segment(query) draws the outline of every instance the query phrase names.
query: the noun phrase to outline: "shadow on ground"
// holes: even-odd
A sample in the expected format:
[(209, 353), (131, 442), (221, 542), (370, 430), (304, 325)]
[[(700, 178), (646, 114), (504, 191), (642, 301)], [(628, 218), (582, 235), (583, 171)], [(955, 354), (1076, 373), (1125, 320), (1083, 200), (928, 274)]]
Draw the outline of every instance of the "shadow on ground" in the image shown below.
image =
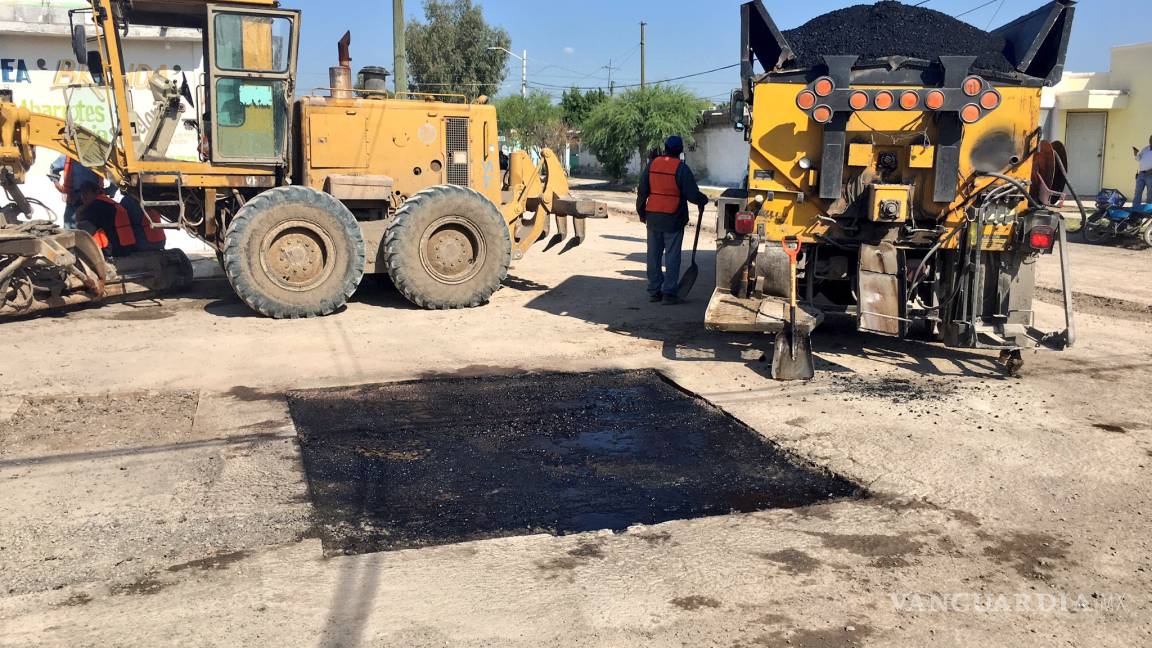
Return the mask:
[[(693, 292), (685, 303), (673, 307), (647, 303), (644, 253), (616, 253), (622, 262), (614, 277), (576, 275), (531, 300), (526, 307), (560, 316), (574, 318), (605, 327), (609, 332), (632, 338), (661, 343), (664, 358), (675, 361), (718, 361), (743, 362), (755, 371), (767, 376), (771, 366), (764, 356), (771, 356), (772, 337), (766, 335), (710, 332), (704, 329), (705, 312), (714, 287), (715, 251), (702, 250), (697, 254), (701, 272)], [(851, 371), (834, 361), (837, 355), (857, 356), (927, 375), (960, 375), (989, 378), (1003, 376), (996, 357), (987, 353), (946, 348), (938, 344), (858, 333), (853, 319), (830, 317), (813, 337), (818, 371)], [(687, 253), (683, 265), (688, 266)]]

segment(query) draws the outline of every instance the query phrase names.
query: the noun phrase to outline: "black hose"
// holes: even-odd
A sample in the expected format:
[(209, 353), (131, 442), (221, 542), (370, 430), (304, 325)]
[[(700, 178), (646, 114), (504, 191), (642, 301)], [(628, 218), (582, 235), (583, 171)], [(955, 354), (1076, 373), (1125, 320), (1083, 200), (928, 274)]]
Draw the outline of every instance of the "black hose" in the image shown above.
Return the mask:
[(1069, 179), (1068, 172), (1062, 158), (1059, 154), (1055, 154), (1054, 157), (1065, 179), (1066, 185), (1077, 205), (1082, 218), (1082, 227), (1086, 227), (1088, 218), (1086, 211), (1082, 202)]

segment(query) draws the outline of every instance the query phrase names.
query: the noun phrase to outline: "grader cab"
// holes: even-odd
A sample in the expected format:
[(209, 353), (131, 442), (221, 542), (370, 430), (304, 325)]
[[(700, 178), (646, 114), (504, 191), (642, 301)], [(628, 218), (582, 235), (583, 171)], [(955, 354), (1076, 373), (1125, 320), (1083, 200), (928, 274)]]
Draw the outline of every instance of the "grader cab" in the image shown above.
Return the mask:
[[(276, 0), (213, 2), (193, 0), (91, 0), (89, 9), (72, 11), (74, 54), (91, 72), (91, 86), (68, 88), (67, 100), (85, 91), (106, 101), (108, 122), (95, 127), (64, 119), (20, 111), (11, 96), (0, 98), (0, 182), (13, 198), (0, 230), (0, 280), (0, 314), (22, 314), (60, 303), (100, 300), (108, 280), (71, 253), (50, 258), (28, 254), (50, 237), (62, 251), (92, 250), (85, 232), (59, 232), (46, 223), (17, 218), (32, 209), (18, 188), (39, 146), (58, 151), (107, 177), (162, 221), (155, 226), (185, 231), (218, 250), (226, 276), (240, 298), (255, 311), (275, 319), (328, 315), (345, 305), (366, 273), (387, 274), (406, 298), (424, 308), (460, 308), (481, 305), (498, 289), (512, 263), (555, 230), (549, 248), (567, 238), (572, 218), (572, 247), (584, 239), (586, 218), (606, 218), (605, 204), (572, 199), (562, 164), (554, 153), (544, 149), (535, 163), (524, 151), (513, 152), (502, 166), (495, 108), (482, 98), (422, 95), (393, 96), (384, 90), (380, 68), (366, 68), (353, 84), (347, 36), (340, 44), (340, 65), (333, 68), (329, 85), (297, 99), (296, 62), (301, 24), (300, 12), (279, 8)], [(125, 37), (137, 25), (198, 29), (202, 35), (206, 67), (203, 77), (153, 75), (150, 85), (153, 106), (137, 106), (125, 78)], [(11, 285), (37, 283), (26, 271), (34, 266), (56, 279), (71, 276), (76, 280), (35, 287), (54, 299), (11, 303)], [(199, 143), (194, 159), (178, 159), (169, 151), (179, 129), (194, 130)]]
[(1059, 248), (1065, 278), (1068, 271), (1062, 219), (1054, 207), (1063, 186), (1061, 147), (1041, 141), (1040, 89), (1060, 80), (1074, 13), (1073, 0), (1057, 0), (988, 34), (930, 9), (890, 2), (858, 6), (821, 17), (798, 29), (782, 32), (759, 0), (742, 5), (743, 88), (733, 93), (733, 118), (752, 145), (746, 190), (732, 190), (719, 200), (717, 285), (706, 315), (709, 329), (778, 334), (773, 369), (780, 377), (811, 378), (810, 334), (828, 315), (854, 318), (858, 331), (894, 337), (930, 336), (951, 347), (997, 349), (1008, 370), (1020, 369), (1023, 350), (1040, 345), (1061, 348), (1074, 342), (1071, 302), (1065, 301), (1066, 330), (1055, 333), (1037, 331), (1032, 305), (1037, 258)]

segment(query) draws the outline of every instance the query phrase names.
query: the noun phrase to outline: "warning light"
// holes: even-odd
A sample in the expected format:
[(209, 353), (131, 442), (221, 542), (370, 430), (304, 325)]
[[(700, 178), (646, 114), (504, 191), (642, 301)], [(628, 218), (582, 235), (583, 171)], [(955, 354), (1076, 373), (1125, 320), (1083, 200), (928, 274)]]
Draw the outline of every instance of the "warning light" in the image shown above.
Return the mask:
[(876, 108), (880, 110), (888, 110), (894, 103), (894, 97), (889, 91), (882, 91), (877, 93), (874, 100)]
[(869, 99), (867, 94), (863, 92), (858, 91), (851, 94), (849, 102), (851, 107), (855, 110), (863, 110), (867, 108)]
[(797, 98), (797, 105), (803, 110), (809, 110), (815, 106), (817, 101), (816, 95), (812, 92), (808, 90), (800, 92)]
[(945, 97), (944, 93), (938, 90), (934, 90), (929, 92), (925, 99), (925, 105), (931, 110), (938, 110), (942, 108), (945, 102)]
[(1055, 230), (1049, 226), (1035, 226), (1029, 233), (1029, 245), (1034, 250), (1044, 252), (1052, 250), (1055, 242)]
[(835, 85), (831, 79), (827, 77), (822, 77), (816, 81), (813, 87), (817, 95), (824, 97), (832, 93), (835, 88)]
[(984, 82), (980, 77), (972, 76), (966, 79), (963, 83), (963, 90), (966, 95), (973, 97), (977, 96), (984, 89)]
[(911, 110), (917, 108), (920, 100), (918, 94), (913, 91), (905, 91), (900, 98), (900, 106), (905, 110)]
[(982, 115), (979, 107), (975, 104), (967, 104), (961, 111), (961, 117), (964, 122), (970, 124), (979, 121)]
[(996, 108), (1000, 105), (1001, 99), (999, 93), (994, 90), (990, 90), (981, 95), (980, 104), (985, 110), (992, 110)]
[(755, 229), (756, 216), (751, 212), (740, 212), (735, 215), (734, 228), (738, 234), (745, 235), (751, 234)]
[(812, 116), (817, 122), (826, 123), (831, 120), (833, 113), (830, 107), (824, 105), (819, 106), (813, 111)]

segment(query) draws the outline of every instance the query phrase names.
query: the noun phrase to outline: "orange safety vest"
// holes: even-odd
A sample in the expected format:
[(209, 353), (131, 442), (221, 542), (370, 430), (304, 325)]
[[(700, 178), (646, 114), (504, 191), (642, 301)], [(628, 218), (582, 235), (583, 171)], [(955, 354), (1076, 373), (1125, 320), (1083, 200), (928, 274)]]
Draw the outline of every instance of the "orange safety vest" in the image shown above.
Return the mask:
[(149, 243), (158, 244), (166, 242), (166, 234), (165, 230), (155, 226), (162, 223), (162, 218), (159, 213), (153, 210), (145, 210), (145, 215), (149, 222), (144, 222), (144, 234), (146, 239)]
[[(113, 205), (116, 209), (115, 224), (116, 234), (121, 247), (127, 248), (136, 245), (137, 239), (127, 210), (120, 204), (105, 195), (98, 195), (95, 200)], [(99, 229), (93, 237), (102, 250), (111, 246), (107, 233)]]
[(663, 214), (676, 214), (680, 208), (681, 196), (676, 180), (677, 172), (682, 162), (679, 158), (664, 156), (654, 159), (649, 168), (649, 186), (650, 192), (645, 207), (645, 211)]

